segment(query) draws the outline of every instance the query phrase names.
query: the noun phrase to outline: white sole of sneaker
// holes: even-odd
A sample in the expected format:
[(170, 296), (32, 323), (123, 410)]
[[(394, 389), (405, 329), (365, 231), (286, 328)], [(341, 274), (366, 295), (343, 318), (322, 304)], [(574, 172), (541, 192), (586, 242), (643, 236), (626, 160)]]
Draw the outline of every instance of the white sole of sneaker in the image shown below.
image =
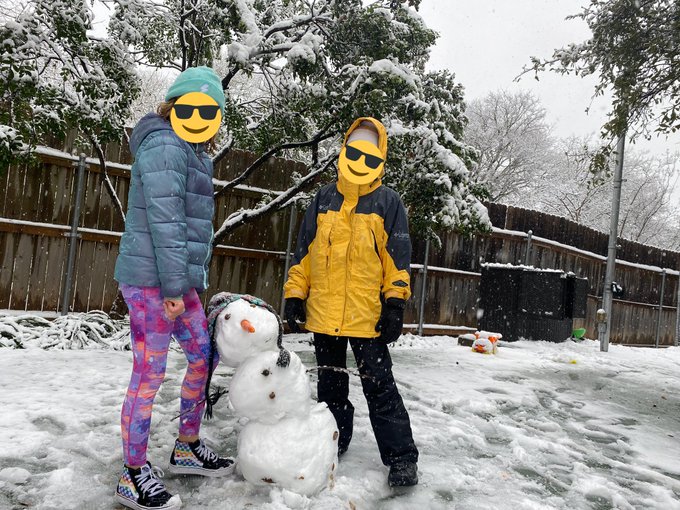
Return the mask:
[[(124, 506), (130, 508), (137, 510), (148, 510), (152, 507), (142, 506), (131, 500), (123, 496), (116, 492), (115, 496), (117, 501)], [(182, 507), (182, 503), (181, 499), (179, 495), (174, 495), (168, 502), (167, 504), (159, 507), (154, 507), (153, 506), (153, 510), (176, 510)]]
[(228, 467), (216, 470), (214, 469), (208, 469), (197, 467), (186, 467), (169, 464), (168, 469), (169, 472), (175, 474), (194, 475), (212, 477), (221, 477), (229, 475), (233, 473), (235, 468), (236, 463), (234, 463)]

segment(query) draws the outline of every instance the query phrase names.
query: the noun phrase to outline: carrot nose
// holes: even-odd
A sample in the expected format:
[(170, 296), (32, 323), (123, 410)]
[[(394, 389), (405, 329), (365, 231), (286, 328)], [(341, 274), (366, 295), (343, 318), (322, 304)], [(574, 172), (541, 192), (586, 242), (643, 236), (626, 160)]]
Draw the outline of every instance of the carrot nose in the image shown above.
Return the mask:
[(240, 322), (242, 328), (246, 331), (250, 333), (254, 333), (255, 329), (251, 323), (246, 319), (245, 319)]

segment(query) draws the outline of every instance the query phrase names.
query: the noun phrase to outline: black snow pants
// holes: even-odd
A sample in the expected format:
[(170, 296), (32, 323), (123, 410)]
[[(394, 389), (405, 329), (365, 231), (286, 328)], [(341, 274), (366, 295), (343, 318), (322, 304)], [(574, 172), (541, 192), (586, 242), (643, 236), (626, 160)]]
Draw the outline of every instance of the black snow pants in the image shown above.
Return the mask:
[[(348, 340), (354, 354), (360, 374), (363, 391), (368, 405), (370, 420), (383, 463), (388, 466), (402, 461), (417, 462), (418, 452), (413, 439), (409, 417), (397, 388), (392, 372), (392, 363), (387, 344), (377, 339), (338, 337), (314, 333), (314, 343), (317, 362), (319, 366), (330, 366), (346, 368), (346, 353)], [(349, 374), (330, 370), (320, 370), (318, 374), (318, 402), (326, 402), (335, 418), (339, 429), (339, 452), (343, 453), (348, 447), (352, 437), (354, 408), (349, 399)]]

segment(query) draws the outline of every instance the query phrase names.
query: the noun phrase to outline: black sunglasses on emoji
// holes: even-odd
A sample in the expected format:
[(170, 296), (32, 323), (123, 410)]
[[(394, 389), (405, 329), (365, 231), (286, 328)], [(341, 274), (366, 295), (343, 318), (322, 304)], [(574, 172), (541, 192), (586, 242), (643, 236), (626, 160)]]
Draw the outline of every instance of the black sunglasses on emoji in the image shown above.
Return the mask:
[(220, 106), (212, 105), (198, 105), (174, 104), (173, 108), (178, 119), (187, 119), (191, 118), (195, 109), (198, 109), (200, 117), (205, 120), (213, 120), (216, 116)]
[(366, 166), (372, 169), (378, 168), (384, 161), (384, 159), (364, 152), (351, 146), (347, 145), (346, 148), (346, 156), (349, 160), (353, 161), (357, 161), (362, 157), (360, 156), (365, 156), (365, 162)]

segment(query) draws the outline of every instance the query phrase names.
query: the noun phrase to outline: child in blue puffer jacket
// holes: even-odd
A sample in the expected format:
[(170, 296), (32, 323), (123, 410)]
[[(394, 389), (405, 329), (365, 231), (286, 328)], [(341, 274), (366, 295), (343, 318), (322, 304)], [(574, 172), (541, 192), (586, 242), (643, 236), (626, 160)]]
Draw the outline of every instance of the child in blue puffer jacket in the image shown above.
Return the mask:
[[(219, 476), (231, 473), (234, 468), (234, 459), (219, 457), (198, 437), (204, 403), (210, 346), (205, 313), (197, 294), (207, 289), (208, 266), (212, 249), (214, 203), (211, 159), (205, 150), (205, 143), (189, 143), (172, 128), (176, 119), (188, 119), (184, 123), (212, 121), (217, 129), (224, 108), (225, 98), (219, 77), (209, 67), (186, 69), (171, 86), (157, 112), (148, 114), (140, 120), (131, 135), (130, 148), (135, 160), (132, 167), (125, 232), (122, 237), (114, 275), (129, 308), (133, 357), (132, 375), (122, 409), (121, 426), (125, 466), (116, 491), (117, 501), (130, 508), (176, 509), (182, 504), (179, 496), (170, 494), (156, 475), (161, 472), (147, 461), (146, 454), (154, 398), (164, 378), (168, 349), (172, 335), (179, 343), (189, 361), (181, 392), (181, 415), (178, 438), (171, 456), (169, 470), (177, 473)], [(187, 106), (182, 99), (195, 92), (207, 95), (206, 100), (217, 106)]]

